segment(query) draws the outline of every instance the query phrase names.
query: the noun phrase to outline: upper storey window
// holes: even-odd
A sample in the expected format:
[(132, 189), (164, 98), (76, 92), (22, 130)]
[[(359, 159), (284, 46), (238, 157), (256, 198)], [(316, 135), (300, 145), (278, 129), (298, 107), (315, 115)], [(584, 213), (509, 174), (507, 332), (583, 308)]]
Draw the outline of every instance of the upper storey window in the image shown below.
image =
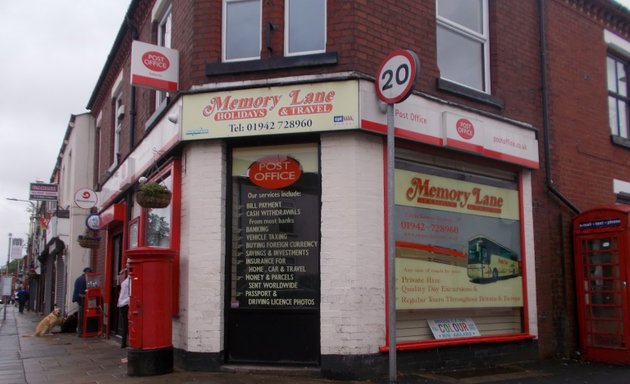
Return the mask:
[(630, 42), (622, 37), (604, 29), (604, 41), (610, 50), (606, 61), (607, 79), (609, 122), (609, 127), (613, 143), (630, 149), (630, 134), (629, 130), (630, 120), (629, 111), (630, 100), (628, 92), (628, 76), (630, 68)]
[[(152, 11), (152, 21), (157, 24), (157, 32), (156, 41), (157, 45), (168, 48), (172, 48), (172, 5), (170, 1), (165, 0), (161, 0), (156, 2)], [(168, 101), (168, 92), (164, 91), (155, 91), (155, 110), (158, 110), (166, 105)]]
[(629, 139), (628, 128), (629, 121), (628, 116), (628, 107), (630, 99), (628, 97), (628, 63), (614, 56), (610, 55), (607, 59), (608, 107), (609, 105), (609, 124), (612, 135)]
[(123, 125), (125, 112), (125, 107), (123, 101), (123, 93), (122, 89), (123, 77), (122, 71), (117, 78), (112, 88), (111, 95), (111, 119), (110, 142), (114, 145), (110, 145), (109, 158), (109, 165), (108, 172), (113, 172), (120, 162), (121, 158), (121, 137), (123, 129)]
[(437, 58), (441, 78), (484, 93), (490, 93), (489, 68), (488, 7), (487, 0), (436, 0), (437, 16)]
[(262, 5), (260, 0), (223, 0), (223, 61), (233, 61), (256, 60), (260, 58), (261, 44), (261, 9)]
[(326, 44), (326, 0), (286, 0), (285, 5), (285, 55), (287, 56), (320, 53), (325, 52)]
[(171, 48), (171, 42), (172, 20), (172, 9), (169, 5), (164, 14), (161, 16), (158, 27), (157, 44), (164, 47)]

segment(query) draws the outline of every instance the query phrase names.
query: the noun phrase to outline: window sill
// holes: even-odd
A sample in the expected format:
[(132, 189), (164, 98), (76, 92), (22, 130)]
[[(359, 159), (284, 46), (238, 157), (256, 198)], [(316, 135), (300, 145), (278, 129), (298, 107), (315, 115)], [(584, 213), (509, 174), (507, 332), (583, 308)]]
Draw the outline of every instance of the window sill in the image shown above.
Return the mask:
[(301, 67), (308, 67), (328, 65), (333, 65), (338, 63), (337, 52), (328, 52), (319, 54), (295, 56), (283, 57), (274, 57), (266, 59), (239, 62), (217, 63), (207, 64), (205, 73), (207, 77), (219, 75), (249, 73)]
[(630, 140), (629, 138), (625, 138), (621, 136), (615, 135), (611, 135), (611, 141), (613, 145), (615, 145), (630, 149)]
[(437, 88), (440, 90), (475, 101), (490, 105), (500, 109), (504, 109), (504, 101), (499, 98), (491, 96), (482, 92), (477, 91), (473, 89), (459, 85), (448, 80), (441, 78), (437, 78)]

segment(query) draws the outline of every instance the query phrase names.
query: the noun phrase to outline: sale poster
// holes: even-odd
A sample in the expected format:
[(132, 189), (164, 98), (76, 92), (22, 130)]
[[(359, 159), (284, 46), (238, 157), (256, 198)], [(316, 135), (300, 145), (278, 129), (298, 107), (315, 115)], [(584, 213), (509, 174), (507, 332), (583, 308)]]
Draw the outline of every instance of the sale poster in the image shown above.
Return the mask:
[(515, 184), (501, 181), (494, 182), (486, 178), (469, 178), (469, 182), (446, 174), (438, 175), (416, 171), (412, 169), (396, 169), (395, 178), (396, 302), (396, 309), (476, 308), (489, 307), (523, 307), (520, 225), (518, 191)]

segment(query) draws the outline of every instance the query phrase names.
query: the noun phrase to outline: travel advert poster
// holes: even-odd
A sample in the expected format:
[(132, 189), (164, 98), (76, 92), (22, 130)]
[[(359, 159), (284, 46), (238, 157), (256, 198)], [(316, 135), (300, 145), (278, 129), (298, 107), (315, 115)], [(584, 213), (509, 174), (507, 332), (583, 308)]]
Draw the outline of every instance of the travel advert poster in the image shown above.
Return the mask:
[(513, 188), (461, 180), (396, 168), (395, 178), (396, 302), (396, 309), (472, 308), (495, 307), (523, 307), (520, 227), (518, 189)]

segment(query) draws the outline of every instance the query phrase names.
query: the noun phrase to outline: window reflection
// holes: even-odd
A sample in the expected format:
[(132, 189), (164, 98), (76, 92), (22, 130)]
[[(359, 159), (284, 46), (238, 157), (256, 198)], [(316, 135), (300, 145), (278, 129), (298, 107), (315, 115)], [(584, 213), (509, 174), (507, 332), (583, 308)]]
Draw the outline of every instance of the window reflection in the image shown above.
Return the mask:
[(288, 15), (286, 23), (288, 26), (288, 32), (285, 37), (288, 38), (288, 50), (287, 54), (299, 54), (319, 52), (325, 51), (326, 39), (326, 2), (323, 0), (291, 0), (287, 3), (288, 7)]
[(260, 55), (261, 27), (261, 9), (260, 0), (226, 0), (224, 4), (225, 9), (224, 20), (224, 55), (226, 61), (232, 61), (258, 59)]
[[(172, 202), (166, 208), (154, 208), (146, 210), (146, 220), (145, 245), (149, 246), (153, 246), (166, 248), (170, 248), (171, 244), (171, 225), (172, 221), (171, 212)], [(172, 176), (170, 175), (160, 181), (172, 191)]]

